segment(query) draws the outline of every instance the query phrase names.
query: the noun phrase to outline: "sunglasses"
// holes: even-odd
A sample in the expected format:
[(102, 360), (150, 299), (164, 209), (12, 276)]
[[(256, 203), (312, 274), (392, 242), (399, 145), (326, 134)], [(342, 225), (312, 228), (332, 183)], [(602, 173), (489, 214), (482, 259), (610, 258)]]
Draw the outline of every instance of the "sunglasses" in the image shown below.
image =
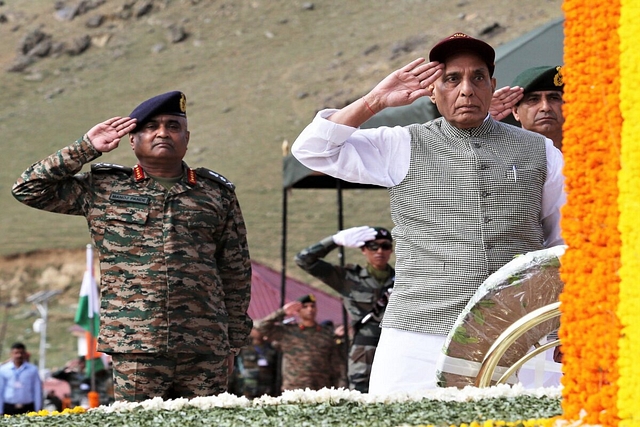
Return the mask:
[(392, 243), (388, 242), (379, 243), (372, 241), (368, 242), (366, 242), (364, 246), (368, 249), (372, 251), (376, 251), (381, 248), (384, 250), (391, 250), (392, 248)]

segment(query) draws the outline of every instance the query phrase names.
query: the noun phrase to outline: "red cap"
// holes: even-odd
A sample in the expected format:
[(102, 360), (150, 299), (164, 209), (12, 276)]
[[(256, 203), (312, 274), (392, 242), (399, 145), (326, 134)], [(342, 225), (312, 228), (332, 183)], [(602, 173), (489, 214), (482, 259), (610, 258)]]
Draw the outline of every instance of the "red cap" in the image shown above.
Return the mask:
[(464, 51), (471, 52), (476, 54), (485, 61), (488, 67), (490, 76), (492, 76), (495, 68), (495, 51), (490, 45), (485, 42), (462, 33), (458, 32), (438, 42), (431, 50), (429, 54), (429, 61), (445, 62), (446, 58), (456, 53)]

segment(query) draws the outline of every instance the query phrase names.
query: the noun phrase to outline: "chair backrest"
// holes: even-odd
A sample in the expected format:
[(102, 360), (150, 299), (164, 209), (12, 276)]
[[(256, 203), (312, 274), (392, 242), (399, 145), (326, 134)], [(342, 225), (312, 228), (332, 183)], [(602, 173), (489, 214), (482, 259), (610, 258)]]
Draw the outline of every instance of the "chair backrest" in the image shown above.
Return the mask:
[[(437, 368), (438, 385), (442, 387), (462, 387), (473, 385), (484, 357), (491, 346), (503, 331), (520, 318), (536, 309), (558, 301), (563, 285), (559, 275), (559, 259), (564, 252), (566, 246), (557, 246), (552, 248), (528, 253), (515, 258), (485, 280), (458, 318), (446, 339)], [(559, 319), (555, 318), (532, 328), (515, 342), (501, 358), (493, 380), (497, 380), (503, 372), (527, 353), (531, 347), (547, 335), (559, 327)]]

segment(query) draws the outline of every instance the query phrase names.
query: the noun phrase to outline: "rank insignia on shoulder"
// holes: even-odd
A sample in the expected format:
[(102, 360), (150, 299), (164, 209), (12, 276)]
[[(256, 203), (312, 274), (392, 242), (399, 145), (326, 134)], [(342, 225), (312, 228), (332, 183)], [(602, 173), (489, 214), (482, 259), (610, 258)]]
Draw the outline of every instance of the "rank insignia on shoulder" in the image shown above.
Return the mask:
[(132, 172), (132, 168), (116, 164), (108, 163), (96, 163), (91, 165), (91, 171), (100, 173), (101, 172), (121, 172), (129, 174), (133, 173)]
[(190, 185), (195, 185), (197, 181), (196, 177), (196, 173), (194, 169), (189, 168), (187, 171), (187, 180)]
[(235, 185), (223, 176), (211, 170), (204, 168), (197, 168), (196, 173), (200, 176), (213, 180), (219, 183), (233, 191), (235, 189)]
[(134, 178), (136, 182), (142, 181), (142, 180), (146, 178), (146, 176), (142, 167), (138, 164), (134, 166), (133, 171)]

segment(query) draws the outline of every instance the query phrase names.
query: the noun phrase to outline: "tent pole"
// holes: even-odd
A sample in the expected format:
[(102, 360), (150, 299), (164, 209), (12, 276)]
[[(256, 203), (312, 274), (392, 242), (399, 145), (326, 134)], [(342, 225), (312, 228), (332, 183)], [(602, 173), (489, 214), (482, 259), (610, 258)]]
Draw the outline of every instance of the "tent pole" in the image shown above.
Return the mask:
[[(346, 355), (345, 359), (346, 363), (346, 372), (348, 372), (350, 346), (349, 329), (349, 320), (347, 311), (343, 303), (342, 308), (342, 313), (344, 329), (344, 333), (345, 351)], [(338, 230), (344, 230), (343, 204), (343, 191), (340, 179), (336, 179), (337, 198), (338, 210)], [(345, 264), (344, 247), (340, 245), (339, 250), (340, 266), (344, 267)]]
[(288, 199), (287, 188), (283, 188), (282, 207), (282, 231), (281, 254), (281, 284), (280, 307), (284, 306), (285, 302), (286, 288), (286, 261), (287, 239), (287, 217), (288, 213), (287, 211)]
[[(341, 180), (337, 179), (336, 178), (337, 201), (338, 208), (337, 229), (338, 231), (342, 230), (344, 226), (343, 215), (343, 192), (341, 184)], [(344, 259), (344, 247), (339, 245), (339, 250), (340, 266), (344, 267), (345, 264)]]
[[(286, 288), (286, 262), (287, 240), (287, 217), (288, 213), (287, 209), (288, 203), (288, 192), (286, 187), (283, 187), (282, 206), (282, 226), (281, 257), (281, 284), (280, 307), (284, 306), (285, 302)], [(278, 395), (280, 393), (282, 382), (282, 352), (277, 350), (277, 359), (275, 377), (275, 388)]]

